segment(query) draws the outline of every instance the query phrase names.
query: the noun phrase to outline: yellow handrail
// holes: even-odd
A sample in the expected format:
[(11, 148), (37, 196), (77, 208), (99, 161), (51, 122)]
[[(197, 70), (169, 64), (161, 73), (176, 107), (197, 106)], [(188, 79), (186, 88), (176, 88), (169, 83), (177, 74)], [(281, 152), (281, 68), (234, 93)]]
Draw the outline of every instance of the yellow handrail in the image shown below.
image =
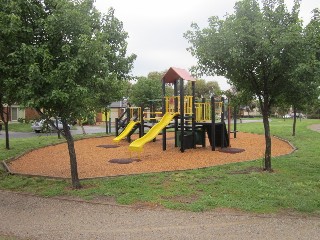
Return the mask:
[(141, 107), (129, 107), (130, 113), (130, 120), (137, 122), (141, 122)]
[[(165, 108), (166, 112), (174, 113), (179, 112), (180, 114), (180, 96), (166, 96), (165, 99)], [(193, 115), (192, 104), (193, 97), (191, 96), (185, 96), (184, 99), (184, 113), (187, 115)], [(175, 102), (177, 106), (177, 109), (175, 109)]]
[[(211, 121), (211, 103), (209, 102), (206, 102), (202, 103), (195, 103), (196, 115), (196, 122), (202, 122)], [(222, 109), (222, 102), (215, 102), (215, 115), (219, 117), (221, 115)]]

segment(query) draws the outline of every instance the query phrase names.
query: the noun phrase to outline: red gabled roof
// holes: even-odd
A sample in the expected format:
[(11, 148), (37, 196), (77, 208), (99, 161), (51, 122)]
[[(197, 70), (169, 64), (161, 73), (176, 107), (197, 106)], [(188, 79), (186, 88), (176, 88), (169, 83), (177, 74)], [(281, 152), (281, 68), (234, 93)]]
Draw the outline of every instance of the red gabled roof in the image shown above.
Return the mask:
[(181, 79), (189, 81), (196, 81), (196, 79), (191, 76), (186, 70), (178, 68), (172, 67), (164, 74), (163, 78), (166, 84), (167, 83), (172, 83), (181, 78)]

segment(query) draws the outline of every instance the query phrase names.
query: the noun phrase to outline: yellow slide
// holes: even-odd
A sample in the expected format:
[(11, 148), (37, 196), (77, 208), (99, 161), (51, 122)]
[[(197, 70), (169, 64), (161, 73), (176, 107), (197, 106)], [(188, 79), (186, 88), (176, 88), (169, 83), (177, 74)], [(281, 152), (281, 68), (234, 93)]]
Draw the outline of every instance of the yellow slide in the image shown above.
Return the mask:
[(142, 137), (134, 141), (129, 145), (129, 149), (132, 151), (142, 151), (144, 144), (153, 140), (159, 133), (163, 128), (165, 128), (178, 113), (173, 113), (173, 114), (168, 112), (161, 118), (160, 122), (159, 122), (155, 125)]
[(140, 122), (130, 121), (128, 125), (126, 127), (121, 133), (120, 135), (113, 139), (113, 141), (117, 143), (127, 136), (131, 131), (135, 125), (139, 123)]

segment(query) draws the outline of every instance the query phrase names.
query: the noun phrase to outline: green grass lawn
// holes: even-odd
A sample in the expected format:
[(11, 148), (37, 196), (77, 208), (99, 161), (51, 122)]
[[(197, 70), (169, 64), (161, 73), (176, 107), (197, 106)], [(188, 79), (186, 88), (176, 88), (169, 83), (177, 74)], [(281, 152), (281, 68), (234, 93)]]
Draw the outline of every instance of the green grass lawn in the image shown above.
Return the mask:
[[(160, 205), (168, 208), (195, 211), (206, 211), (216, 208), (227, 208), (238, 209), (243, 211), (264, 213), (279, 212), (295, 212), (320, 215), (320, 133), (309, 130), (307, 126), (316, 123), (320, 124), (320, 120), (304, 120), (297, 122), (297, 132), (296, 137), (291, 137), (292, 127), (292, 120), (272, 119), (271, 124), (271, 130), (272, 134), (288, 140), (299, 149), (292, 154), (272, 159), (273, 173), (261, 172), (262, 160), (241, 163), (237, 163), (197, 170), (182, 171), (165, 173), (134, 175), (82, 181), (84, 188), (80, 190), (70, 190), (70, 181), (43, 178), (14, 176), (0, 172), (0, 189), (29, 192), (44, 196), (52, 196), (67, 195), (89, 199), (105, 197), (121, 204), (143, 204)], [(0, 140), (0, 161), (21, 154), (24, 150), (43, 146), (53, 142), (63, 141), (51, 136), (32, 139), (11, 139), (12, 151), (4, 150), (4, 140)], [(264, 129), (262, 123), (244, 123), (237, 126), (237, 130), (262, 134)]]
[[(9, 131), (16, 132), (32, 132), (31, 123), (9, 123)], [(3, 126), (2, 133), (4, 133), (4, 124)]]

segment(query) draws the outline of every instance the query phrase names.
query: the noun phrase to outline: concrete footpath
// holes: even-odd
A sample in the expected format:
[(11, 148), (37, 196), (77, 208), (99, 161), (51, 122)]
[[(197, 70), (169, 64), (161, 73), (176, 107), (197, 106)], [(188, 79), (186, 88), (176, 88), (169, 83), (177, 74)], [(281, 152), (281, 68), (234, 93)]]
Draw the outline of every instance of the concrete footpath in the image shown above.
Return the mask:
[(141, 240), (150, 239), (226, 239), (230, 240), (235, 239), (304, 239), (308, 240), (319, 239), (320, 233), (320, 217), (303, 217), (284, 215), (260, 215), (239, 213), (228, 210), (200, 213), (167, 210), (158, 208), (153, 209), (142, 207), (129, 207), (110, 205), (105, 202), (93, 202), (77, 201), (55, 198), (43, 198), (30, 195), (13, 193), (6, 191), (0, 191), (0, 234), (15, 236), (33, 240), (68, 239), (77, 240), (100, 239), (137, 239)]

